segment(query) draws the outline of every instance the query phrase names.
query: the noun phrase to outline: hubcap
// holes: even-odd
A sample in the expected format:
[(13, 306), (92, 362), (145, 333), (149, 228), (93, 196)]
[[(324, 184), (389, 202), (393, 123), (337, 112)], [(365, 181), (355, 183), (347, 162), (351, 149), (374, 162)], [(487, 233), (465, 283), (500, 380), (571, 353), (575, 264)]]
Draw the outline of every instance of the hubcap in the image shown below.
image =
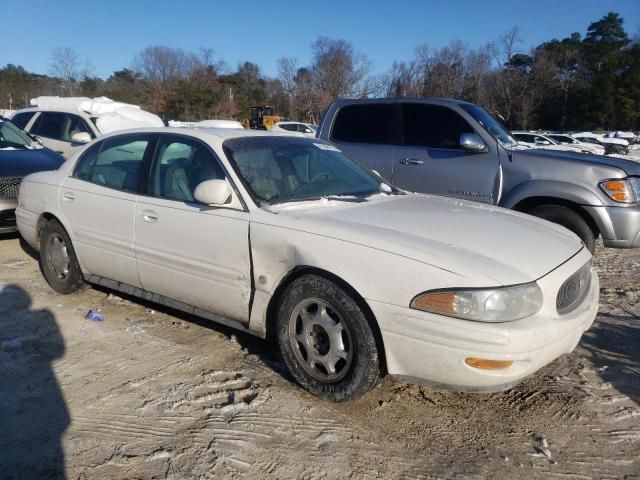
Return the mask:
[(297, 359), (306, 372), (316, 379), (324, 382), (338, 380), (345, 376), (351, 366), (353, 354), (351, 333), (348, 326), (332, 305), (326, 301), (316, 298), (310, 298), (302, 301), (293, 309), (289, 323), (289, 339), (294, 352)]
[(50, 237), (48, 245), (48, 262), (58, 278), (63, 279), (68, 275), (70, 267), (70, 261), (65, 240), (59, 235), (55, 234)]

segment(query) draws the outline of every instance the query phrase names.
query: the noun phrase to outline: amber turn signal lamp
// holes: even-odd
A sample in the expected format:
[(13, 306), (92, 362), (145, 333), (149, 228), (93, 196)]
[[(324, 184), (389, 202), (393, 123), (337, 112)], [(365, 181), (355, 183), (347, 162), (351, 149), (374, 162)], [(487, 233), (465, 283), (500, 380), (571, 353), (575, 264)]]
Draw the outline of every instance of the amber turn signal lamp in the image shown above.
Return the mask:
[(514, 363), (510, 360), (494, 360), (484, 359), (472, 357), (465, 358), (465, 363), (470, 366), (474, 368), (482, 369), (487, 370), (500, 370), (505, 369), (509, 367)]
[(442, 313), (450, 315), (454, 315), (453, 303), (455, 298), (455, 292), (444, 292), (442, 293), (434, 293), (421, 295), (415, 298), (412, 307), (417, 309)]
[(624, 182), (618, 181), (609, 181), (602, 184), (605, 189), (612, 192), (625, 192), (626, 190), (626, 185)]

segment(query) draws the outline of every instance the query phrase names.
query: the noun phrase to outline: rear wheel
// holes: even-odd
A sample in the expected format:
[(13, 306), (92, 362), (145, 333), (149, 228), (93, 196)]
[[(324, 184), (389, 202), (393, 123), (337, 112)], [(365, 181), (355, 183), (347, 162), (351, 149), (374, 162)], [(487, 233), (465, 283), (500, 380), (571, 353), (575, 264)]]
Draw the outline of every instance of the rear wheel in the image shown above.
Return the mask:
[(594, 252), (596, 236), (587, 222), (576, 212), (568, 207), (557, 205), (541, 205), (531, 209), (528, 213), (532, 215), (552, 222), (560, 225), (568, 229), (577, 235), (592, 254)]
[(277, 323), (278, 343), (284, 360), (293, 377), (304, 388), (317, 396), (334, 401), (344, 401), (363, 395), (377, 384), (381, 376), (379, 354), (374, 335), (366, 316), (352, 297), (335, 283), (317, 275), (305, 275), (292, 282), (284, 293), (279, 303)]
[(70, 294), (80, 289), (84, 283), (83, 276), (70, 239), (64, 227), (57, 220), (49, 220), (43, 230), (40, 239), (40, 263), (41, 269), (46, 280), (53, 290), (62, 294)]

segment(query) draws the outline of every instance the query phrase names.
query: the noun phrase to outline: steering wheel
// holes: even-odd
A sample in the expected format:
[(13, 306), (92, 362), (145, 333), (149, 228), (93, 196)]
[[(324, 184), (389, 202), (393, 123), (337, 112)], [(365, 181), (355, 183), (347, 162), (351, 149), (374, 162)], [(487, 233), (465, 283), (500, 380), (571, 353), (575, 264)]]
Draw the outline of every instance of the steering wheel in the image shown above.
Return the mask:
[(314, 178), (311, 178), (309, 183), (312, 183), (323, 178), (329, 179), (330, 177), (330, 173), (326, 172), (322, 172), (312, 177)]

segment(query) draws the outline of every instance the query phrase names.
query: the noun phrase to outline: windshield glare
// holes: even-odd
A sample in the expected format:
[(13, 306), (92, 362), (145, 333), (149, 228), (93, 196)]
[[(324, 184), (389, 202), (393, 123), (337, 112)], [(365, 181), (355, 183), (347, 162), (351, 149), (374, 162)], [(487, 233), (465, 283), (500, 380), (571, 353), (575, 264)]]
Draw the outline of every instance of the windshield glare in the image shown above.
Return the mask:
[(481, 107), (477, 105), (462, 105), (462, 108), (484, 127), (490, 134), (504, 145), (507, 146), (513, 146), (516, 142), (511, 136), (506, 128)]
[(32, 145), (32, 141), (29, 136), (10, 121), (4, 120), (0, 120), (0, 148), (13, 147), (19, 148), (22, 147), (28, 147)]
[(259, 199), (273, 204), (338, 196), (362, 198), (381, 191), (381, 180), (371, 171), (347, 157), (335, 147), (325, 143), (291, 137), (242, 137), (226, 140), (223, 145), (224, 151), (249, 190)]

